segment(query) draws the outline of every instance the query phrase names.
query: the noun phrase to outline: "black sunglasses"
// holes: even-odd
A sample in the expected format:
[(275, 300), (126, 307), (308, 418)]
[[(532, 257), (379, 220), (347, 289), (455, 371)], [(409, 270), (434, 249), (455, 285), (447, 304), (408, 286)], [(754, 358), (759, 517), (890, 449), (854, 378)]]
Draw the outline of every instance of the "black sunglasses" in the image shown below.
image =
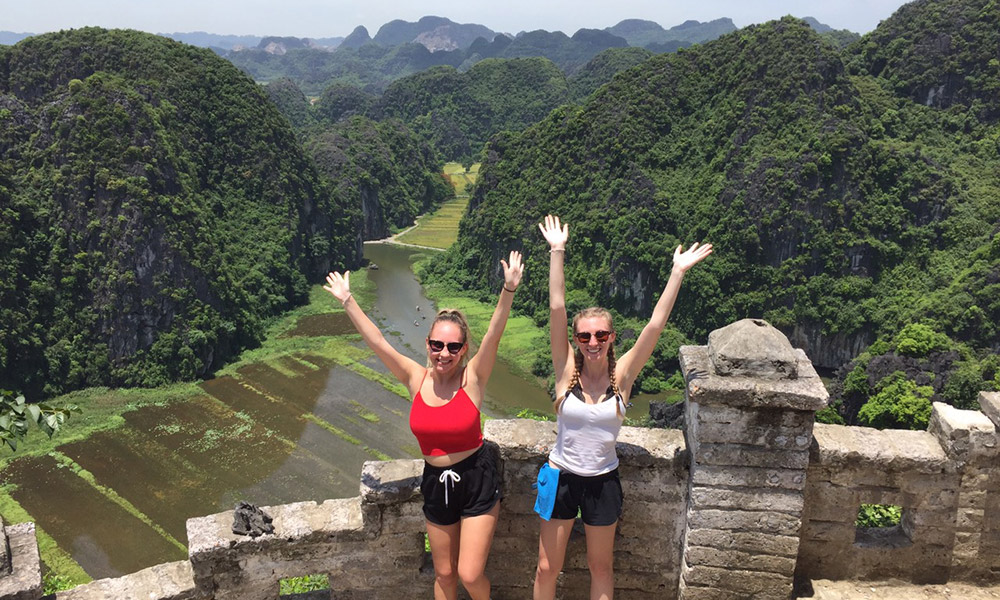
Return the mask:
[(427, 338), (428, 345), (433, 352), (440, 352), (447, 346), (449, 353), (456, 354), (460, 352), (465, 345), (465, 342), (452, 342), (446, 343), (442, 341)]
[[(612, 332), (605, 330), (600, 330), (593, 334), (596, 339), (599, 343), (606, 343), (608, 340)], [(590, 332), (577, 332), (573, 335), (580, 343), (585, 344), (589, 343), (592, 335)]]

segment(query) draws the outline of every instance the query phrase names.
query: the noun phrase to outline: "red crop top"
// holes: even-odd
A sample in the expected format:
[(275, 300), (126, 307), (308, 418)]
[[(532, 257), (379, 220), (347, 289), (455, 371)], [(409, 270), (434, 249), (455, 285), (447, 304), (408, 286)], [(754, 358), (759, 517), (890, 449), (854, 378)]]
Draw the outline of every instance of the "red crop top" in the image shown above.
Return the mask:
[(410, 428), (417, 440), (423, 456), (440, 456), (475, 449), (482, 445), (483, 437), (479, 410), (465, 391), (464, 387), (459, 389), (448, 403), (438, 407), (429, 406), (423, 400), (419, 390), (414, 398), (409, 417)]

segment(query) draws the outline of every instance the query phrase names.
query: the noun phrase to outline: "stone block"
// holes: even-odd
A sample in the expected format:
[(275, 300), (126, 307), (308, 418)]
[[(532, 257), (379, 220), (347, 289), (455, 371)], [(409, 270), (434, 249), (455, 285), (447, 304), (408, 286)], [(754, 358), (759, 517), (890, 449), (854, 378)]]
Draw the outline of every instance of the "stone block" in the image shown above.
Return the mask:
[(42, 597), (43, 587), (41, 573), (41, 564), (34, 523), (29, 522), (5, 527), (11, 563), (11, 570), (10, 574), (0, 578), (0, 597), (4, 600), (37, 600)]
[(622, 465), (633, 467), (650, 467), (680, 470), (687, 465), (688, 461), (683, 432), (676, 430), (623, 426), (620, 431), (616, 447), (616, 451)]
[(771, 449), (793, 450), (808, 451), (812, 440), (811, 433), (811, 426), (807, 428), (789, 428), (759, 426), (735, 427), (729, 424), (709, 423), (698, 423), (697, 428), (697, 437), (699, 444), (714, 443), (744, 444)]
[(774, 450), (757, 447), (734, 444), (707, 444), (700, 444), (694, 455), (694, 462), (697, 466), (708, 465), (805, 470), (809, 463), (809, 452), (805, 450), (800, 451)]
[(177, 561), (153, 566), (122, 577), (97, 580), (57, 594), (55, 600), (122, 600), (126, 599), (145, 600), (194, 600), (208, 597), (199, 593), (194, 584), (192, 567), (189, 561)]
[(678, 503), (682, 504), (686, 503), (688, 481), (686, 464), (675, 469), (656, 469), (636, 467), (624, 465), (619, 467), (620, 477), (624, 495), (629, 501), (634, 500), (656, 501), (672, 504)]
[(801, 534), (802, 545), (806, 544), (806, 540), (848, 546), (854, 542), (857, 529), (855, 525), (856, 511), (855, 517), (847, 521), (841, 521), (833, 522), (812, 520), (803, 522)]
[(686, 541), (689, 546), (698, 546), (735, 551), (793, 558), (798, 555), (799, 539), (793, 536), (779, 535), (774, 535), (762, 533), (707, 529), (692, 529), (687, 532)]
[(700, 406), (695, 418), (699, 424), (715, 423), (731, 425), (736, 428), (751, 427), (769, 427), (800, 431), (811, 430), (814, 424), (815, 416), (812, 411), (803, 411), (772, 408), (748, 409), (750, 408), (719, 405), (705, 404)]
[(806, 471), (801, 469), (785, 469), (725, 466), (699, 465), (692, 471), (692, 481), (693, 485), (712, 486), (745, 487), (764, 489), (776, 489), (803, 490), (805, 487)]
[(554, 445), (556, 437), (556, 423), (531, 420), (527, 419), (497, 419), (487, 421), (484, 425), (484, 437), (495, 442), (499, 445), (502, 458), (506, 461), (530, 461), (536, 463), (536, 468), (548, 455)]
[(792, 583), (792, 577), (772, 573), (720, 568), (697, 565), (693, 567), (689, 565), (682, 570), (682, 578), (687, 586), (696, 586), (711, 587), (744, 593), (749, 597), (757, 598), (760, 594), (771, 593), (782, 593), (786, 599), (791, 595)]
[(752, 571), (760, 571), (782, 575), (790, 577), (794, 574), (796, 558), (775, 556), (714, 548), (693, 546), (689, 545), (685, 553), (685, 559), (690, 566), (698, 565), (716, 567), (727, 569), (740, 569)]
[(362, 501), (366, 503), (388, 504), (407, 501), (419, 494), (420, 483), (424, 465), (424, 460), (392, 460), (390, 461), (368, 461), (364, 463), (361, 474), (360, 491)]
[(709, 509), (690, 511), (688, 517), (688, 527), (692, 529), (700, 528), (726, 530), (735, 530), (793, 536), (797, 536), (801, 525), (800, 517), (784, 513), (768, 511), (740, 511)]
[(768, 379), (794, 379), (798, 377), (798, 358), (786, 335), (762, 319), (743, 319), (711, 332), (708, 337), (708, 351), (715, 374), (723, 376), (743, 376)]
[(985, 415), (980, 411), (961, 410), (940, 402), (934, 402), (928, 429), (935, 436), (951, 459), (977, 464), (992, 464), (1000, 454), (1000, 447), (998, 443), (997, 426)]
[(978, 398), (982, 412), (991, 420), (998, 429), (1000, 429), (1000, 392), (988, 392), (984, 391), (979, 393)]
[(756, 408), (781, 408), (802, 411), (816, 411), (827, 406), (828, 393), (803, 352), (796, 350), (799, 375), (796, 379), (769, 379), (745, 376), (721, 376), (715, 372), (706, 347), (682, 346), (679, 351), (679, 360), (687, 381), (686, 400), (690, 403)]
[(704, 587), (685, 585), (682, 584), (679, 596), (680, 600), (746, 600), (747, 596), (742, 593), (710, 587)]
[(811, 461), (819, 466), (830, 467), (846, 467), (856, 470), (865, 470), (883, 475), (883, 482), (886, 474), (905, 472), (940, 474), (952, 468), (951, 463), (935, 437), (927, 432), (899, 430), (882, 431), (870, 428), (822, 424), (817, 423), (812, 433), (816, 442), (811, 449)]
[(714, 508), (759, 511), (773, 511), (797, 514), (802, 513), (803, 503), (803, 494), (794, 491), (775, 489), (722, 488), (696, 486), (691, 488), (691, 505), (698, 510), (706, 508)]
[(386, 505), (378, 507), (381, 511), (381, 526), (379, 530), (381, 535), (416, 532), (424, 532), (426, 528), (426, 523), (422, 508), (422, 501), (411, 501), (402, 503)]

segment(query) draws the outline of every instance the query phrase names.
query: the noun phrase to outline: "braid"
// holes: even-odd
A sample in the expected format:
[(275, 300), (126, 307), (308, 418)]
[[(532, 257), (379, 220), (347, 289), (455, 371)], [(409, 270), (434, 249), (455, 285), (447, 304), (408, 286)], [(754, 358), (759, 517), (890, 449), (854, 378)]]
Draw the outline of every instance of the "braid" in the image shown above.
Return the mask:
[(583, 365), (584, 357), (582, 353), (577, 348), (574, 352), (574, 371), (567, 389), (567, 393), (574, 389), (580, 382), (580, 377)]
[(607, 356), (608, 360), (608, 373), (611, 385), (614, 395), (619, 395), (620, 391), (616, 381), (615, 368), (616, 362), (613, 344), (609, 345)]

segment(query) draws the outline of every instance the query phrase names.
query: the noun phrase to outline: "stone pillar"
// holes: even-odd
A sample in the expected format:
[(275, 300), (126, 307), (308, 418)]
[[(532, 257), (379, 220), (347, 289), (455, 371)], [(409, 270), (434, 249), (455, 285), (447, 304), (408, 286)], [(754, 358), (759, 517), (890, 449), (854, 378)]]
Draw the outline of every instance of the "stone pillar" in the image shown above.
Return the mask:
[(34, 523), (25, 523), (6, 527), (0, 519), (0, 600), (37, 600), (42, 597), (43, 589), (40, 558), (36, 536)]
[(984, 412), (957, 409), (947, 404), (934, 403), (928, 431), (935, 436), (950, 459), (954, 462), (960, 478), (951, 573), (951, 579), (995, 580), (1000, 574), (1000, 518), (997, 514), (1000, 507), (1000, 441), (998, 440), (997, 425), (987, 414), (991, 414), (1000, 424), (1000, 394), (983, 393), (979, 399)]
[(690, 484), (679, 596), (683, 600), (721, 600), (733, 598), (753, 598), (757, 600), (786, 600), (791, 596), (803, 506), (803, 497), (815, 412), (828, 404), (828, 394), (803, 350), (794, 350), (784, 335), (765, 321), (749, 318), (710, 333), (708, 347), (685, 346), (680, 349), (680, 361), (686, 382), (686, 438), (690, 456)]

